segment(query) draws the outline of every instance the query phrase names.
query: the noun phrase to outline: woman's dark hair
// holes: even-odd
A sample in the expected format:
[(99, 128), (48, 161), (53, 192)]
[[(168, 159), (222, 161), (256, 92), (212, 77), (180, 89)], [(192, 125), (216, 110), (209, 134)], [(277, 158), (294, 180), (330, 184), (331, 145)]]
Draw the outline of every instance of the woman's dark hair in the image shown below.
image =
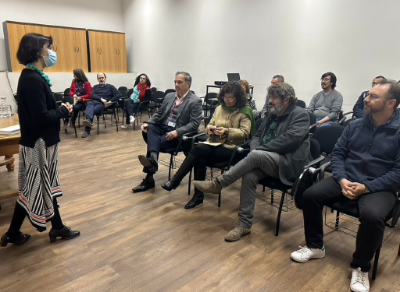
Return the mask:
[(44, 45), (48, 44), (50, 47), (53, 43), (53, 38), (44, 36), (40, 34), (30, 33), (23, 36), (20, 42), (19, 47), (17, 53), (17, 58), (20, 64), (25, 65), (37, 62), (41, 56), (41, 53), (43, 49)]
[(146, 78), (146, 83), (148, 87), (151, 87), (151, 83), (147, 75), (143, 73), (141, 74), (140, 74), (136, 77), (134, 85), (134, 88), (138, 83), (139, 85), (140, 79), (141, 76), (145, 76)]
[(235, 96), (236, 100), (236, 106), (237, 108), (241, 108), (246, 106), (248, 101), (246, 97), (246, 95), (241, 84), (237, 81), (232, 81), (234, 82), (229, 82), (224, 85), (220, 91), (219, 95), (218, 96), (218, 100), (221, 105), (226, 105), (224, 99), (225, 94), (232, 94)]
[(81, 81), (88, 82), (88, 80), (83, 70), (79, 68), (75, 69), (73, 71), (74, 76), (76, 76), (77, 77), (77, 81)]
[(324, 73), (321, 78), (321, 80), (322, 80), (327, 77), (330, 76), (331, 78), (331, 80), (330, 80), (332, 84), (331, 83), (331, 87), (333, 90), (336, 86), (337, 79), (334, 73), (330, 72), (326, 72), (328, 73)]

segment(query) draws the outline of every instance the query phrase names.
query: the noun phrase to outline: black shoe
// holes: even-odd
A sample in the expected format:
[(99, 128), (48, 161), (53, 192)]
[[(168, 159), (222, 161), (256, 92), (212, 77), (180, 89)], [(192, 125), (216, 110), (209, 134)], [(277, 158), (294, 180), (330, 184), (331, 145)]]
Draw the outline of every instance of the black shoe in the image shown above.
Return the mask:
[(19, 246), (24, 244), (30, 239), (30, 235), (28, 234), (24, 234), (21, 232), (20, 231), (19, 235), (10, 237), (10, 236), (7, 235), (7, 233), (2, 236), (1, 239), (1, 247), (6, 247), (8, 243), (12, 243), (15, 245)]
[(145, 179), (143, 179), (142, 183), (136, 187), (132, 189), (133, 193), (143, 192), (155, 187), (155, 181), (150, 182)]
[(184, 208), (187, 209), (192, 209), (199, 205), (203, 204), (204, 196), (203, 192), (198, 194), (195, 194), (190, 201), (186, 204)]
[(92, 127), (93, 125), (93, 123), (89, 120), (85, 119), (82, 123), (85, 127)]
[(189, 153), (171, 180), (163, 184), (162, 187), (163, 188), (168, 191), (172, 191), (172, 190), (177, 188), (183, 179), (191, 170), (194, 165), (198, 159), (197, 157)]
[(178, 182), (172, 178), (171, 180), (167, 182), (160, 186), (164, 189), (170, 192), (171, 191), (175, 189), (179, 186), (180, 182), (180, 181)]
[(58, 236), (59, 237), (60, 237), (67, 240), (73, 239), (81, 235), (79, 231), (72, 231), (71, 228), (68, 227), (64, 225), (64, 228), (60, 230), (57, 230), (51, 229), (49, 233), (50, 241), (52, 243), (56, 241)]
[(156, 160), (152, 157), (147, 157), (143, 155), (139, 155), (138, 158), (140, 162), (144, 167), (148, 169), (148, 171), (152, 172), (154, 173), (158, 171), (158, 164)]
[(88, 138), (91, 134), (90, 133), (85, 131), (83, 135), (82, 134), (82, 138)]

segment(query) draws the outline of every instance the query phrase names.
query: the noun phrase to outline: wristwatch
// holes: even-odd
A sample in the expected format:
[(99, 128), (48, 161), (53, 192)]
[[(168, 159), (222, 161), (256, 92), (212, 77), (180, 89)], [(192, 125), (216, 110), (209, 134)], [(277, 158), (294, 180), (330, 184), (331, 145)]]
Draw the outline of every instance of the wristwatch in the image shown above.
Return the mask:
[(368, 189), (366, 185), (365, 188), (364, 194), (370, 193), (369, 189)]

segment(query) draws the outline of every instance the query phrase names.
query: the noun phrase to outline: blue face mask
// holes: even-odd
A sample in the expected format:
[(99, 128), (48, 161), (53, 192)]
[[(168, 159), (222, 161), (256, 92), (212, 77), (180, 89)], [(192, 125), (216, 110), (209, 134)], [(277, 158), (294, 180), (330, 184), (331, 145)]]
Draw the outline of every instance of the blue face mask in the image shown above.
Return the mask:
[(53, 50), (48, 50), (49, 55), (48, 57), (44, 56), (43, 59), (44, 57), (45, 64), (47, 68), (51, 68), (51, 67), (55, 66), (58, 60), (56, 52), (52, 51)]

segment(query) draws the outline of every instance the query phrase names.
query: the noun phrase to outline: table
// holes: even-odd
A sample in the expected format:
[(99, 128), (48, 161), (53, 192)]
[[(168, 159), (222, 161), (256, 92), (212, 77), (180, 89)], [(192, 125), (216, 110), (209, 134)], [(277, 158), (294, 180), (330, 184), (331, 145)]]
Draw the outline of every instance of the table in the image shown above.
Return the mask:
[[(0, 136), (0, 157), (4, 156), (9, 160), (5, 163), (8, 171), (13, 171), (15, 166), (14, 163), (13, 155), (19, 153), (19, 146), (20, 134), (15, 135), (7, 136)], [(9, 118), (0, 118), (0, 129), (3, 128), (19, 124), (18, 114), (13, 114), (13, 116)], [(3, 163), (0, 162), (0, 164), (5, 164)]]

